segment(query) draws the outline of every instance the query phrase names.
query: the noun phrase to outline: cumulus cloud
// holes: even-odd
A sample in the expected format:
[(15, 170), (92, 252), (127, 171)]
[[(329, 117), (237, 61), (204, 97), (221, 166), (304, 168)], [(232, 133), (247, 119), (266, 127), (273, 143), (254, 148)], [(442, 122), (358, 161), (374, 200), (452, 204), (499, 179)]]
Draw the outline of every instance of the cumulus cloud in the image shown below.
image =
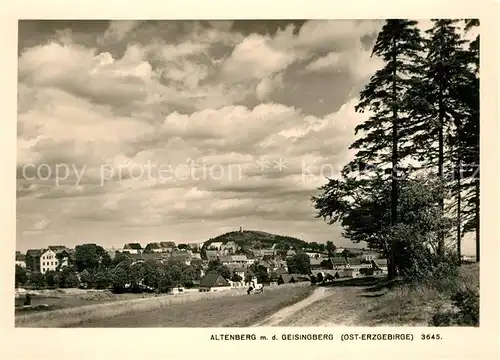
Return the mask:
[[(310, 241), (330, 240), (333, 232), (341, 243), (339, 231), (316, 220), (309, 199), (325, 181), (325, 177), (335, 175), (352, 154), (347, 149), (353, 139), (354, 127), (369, 115), (355, 113), (356, 97), (352, 90), (361, 86), (378, 64), (361, 45), (361, 38), (375, 34), (380, 25), (380, 21), (307, 21), (298, 29), (292, 25), (264, 33), (234, 31), (234, 22), (212, 21), (208, 27), (197, 22), (118, 22), (109, 23), (94, 43), (82, 43), (72, 30), (55, 32), (50, 39), (26, 48), (19, 54), (17, 184), (18, 242), (25, 247), (45, 246), (56, 243), (73, 245), (91, 240), (107, 246), (119, 246), (128, 241), (200, 241), (240, 226), (301, 237)], [(69, 172), (63, 181), (56, 180), (63, 170)]]
[(223, 76), (230, 81), (240, 81), (255, 78), (263, 78), (282, 70), (291, 64), (294, 60), (294, 53), (284, 52), (273, 48), (270, 44), (270, 39), (261, 35), (253, 34), (247, 37), (240, 43), (236, 46), (231, 55), (224, 63), (222, 69)]
[(371, 51), (364, 51), (351, 52), (331, 52), (324, 56), (316, 59), (307, 64), (304, 69), (305, 71), (316, 72), (333, 72), (346, 71), (354, 76), (362, 79), (375, 73), (379, 69), (383, 67), (383, 62), (377, 57), (371, 55)]
[(264, 78), (256, 87), (256, 94), (258, 99), (262, 101), (268, 100), (270, 96), (271, 96), (273, 92), (278, 90), (283, 89), (284, 85), (283, 78), (283, 73), (278, 73), (278, 74)]
[(106, 42), (118, 42), (124, 39), (127, 34), (129, 33), (140, 24), (140, 21), (134, 20), (115, 20), (110, 22), (108, 29), (106, 30), (101, 39), (101, 41)]

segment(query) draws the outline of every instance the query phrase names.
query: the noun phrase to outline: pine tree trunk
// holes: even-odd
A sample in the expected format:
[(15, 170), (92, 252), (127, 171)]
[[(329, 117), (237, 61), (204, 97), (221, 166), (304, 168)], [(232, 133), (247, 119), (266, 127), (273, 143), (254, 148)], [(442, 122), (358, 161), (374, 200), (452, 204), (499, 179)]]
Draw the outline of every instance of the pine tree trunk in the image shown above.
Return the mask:
[(457, 246), (458, 266), (462, 265), (461, 264), (461, 175), (461, 163), (459, 159), (458, 163), (457, 180), (457, 189), (458, 187), (457, 194)]
[[(397, 167), (398, 157), (397, 138), (398, 134), (397, 130), (397, 108), (396, 104), (397, 98), (396, 75), (396, 62), (397, 58), (396, 53), (396, 45), (394, 39), (393, 44), (393, 60), (394, 68), (393, 66), (392, 93), (392, 99), (393, 103), (392, 106), (393, 110), (392, 129), (392, 159), (391, 184), (391, 225), (397, 225), (397, 220), (398, 191), (397, 184)], [(393, 279), (397, 275), (396, 262), (396, 240), (392, 238), (391, 249), (391, 266), (389, 269), (389, 279)]]
[[(440, 78), (439, 89), (439, 115), (438, 124), (439, 128), (438, 137), (438, 176), (440, 181), (444, 184), (444, 125), (443, 92), (442, 81)], [(437, 248), (438, 255), (443, 256), (444, 254), (444, 233), (445, 232), (441, 231), (438, 236), (438, 250)], [(443, 193), (439, 200), (439, 206), (442, 214), (444, 214), (444, 195)]]
[(479, 175), (477, 180), (476, 178), (476, 210), (475, 208), (476, 215), (475, 213), (476, 221), (476, 262), (480, 262), (480, 217), (479, 219), (480, 211), (480, 190)]

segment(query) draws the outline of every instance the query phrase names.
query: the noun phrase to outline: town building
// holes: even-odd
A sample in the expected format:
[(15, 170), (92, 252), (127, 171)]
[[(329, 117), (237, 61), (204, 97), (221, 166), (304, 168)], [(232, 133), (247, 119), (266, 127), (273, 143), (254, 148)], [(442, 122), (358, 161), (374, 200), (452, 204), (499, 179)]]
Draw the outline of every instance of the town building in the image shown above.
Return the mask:
[(229, 282), (221, 276), (218, 272), (213, 271), (206, 274), (200, 282), (199, 289), (200, 292), (211, 292), (231, 290), (231, 286)]
[(31, 249), (27, 250), (25, 258), (26, 268), (31, 271), (35, 272), (39, 272), (40, 270), (40, 263), (41, 257), (43, 250), (41, 249)]
[(132, 254), (139, 254), (143, 252), (142, 246), (138, 243), (129, 243), (124, 246), (123, 251)]
[(208, 245), (208, 249), (219, 251), (221, 251), (221, 249), (223, 245), (223, 243), (221, 242), (214, 242)]
[(56, 253), (52, 250), (48, 249), (43, 252), (42, 253), (40, 257), (40, 269), (39, 271), (43, 274), (44, 274), (48, 271), (55, 271), (57, 268), (58, 264), (58, 260), (56, 257)]
[(21, 268), (26, 268), (26, 255), (21, 253), (18, 251), (16, 251), (15, 260), (15, 265), (18, 266), (23, 267)]
[(162, 250), (162, 252), (171, 252), (177, 249), (177, 248), (176, 244), (172, 241), (164, 241), (166, 242), (161, 242), (159, 243), (160, 247)]
[(160, 253), (164, 251), (158, 242), (153, 242), (147, 244), (143, 251), (145, 253)]
[(377, 252), (371, 251), (364, 251), (360, 257), (363, 261), (371, 262), (373, 260), (379, 257), (379, 255)]
[(238, 249), (238, 248), (237, 244), (233, 241), (229, 241), (221, 246), (221, 250), (224, 255), (230, 255), (235, 253)]

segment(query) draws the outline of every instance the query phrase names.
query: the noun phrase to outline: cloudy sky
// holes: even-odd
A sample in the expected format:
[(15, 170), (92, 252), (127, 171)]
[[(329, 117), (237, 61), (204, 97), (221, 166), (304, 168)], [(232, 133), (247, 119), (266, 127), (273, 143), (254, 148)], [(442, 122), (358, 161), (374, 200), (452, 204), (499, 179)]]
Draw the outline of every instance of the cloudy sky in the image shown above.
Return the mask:
[[(146, 242), (165, 240), (197, 242), (240, 227), (299, 237), (305, 240), (323, 242), (331, 239), (339, 246), (352, 244), (341, 238), (339, 228), (316, 219), (309, 197), (353, 155), (347, 150), (354, 137), (353, 128), (367, 117), (354, 111), (358, 93), (381, 63), (369, 55), (382, 21), (336, 20), (327, 21), (20, 21), (19, 28), (17, 250), (56, 244), (74, 245), (84, 242), (95, 242), (107, 247), (119, 247), (130, 241)], [(473, 241), (465, 244), (465, 252), (473, 250)]]

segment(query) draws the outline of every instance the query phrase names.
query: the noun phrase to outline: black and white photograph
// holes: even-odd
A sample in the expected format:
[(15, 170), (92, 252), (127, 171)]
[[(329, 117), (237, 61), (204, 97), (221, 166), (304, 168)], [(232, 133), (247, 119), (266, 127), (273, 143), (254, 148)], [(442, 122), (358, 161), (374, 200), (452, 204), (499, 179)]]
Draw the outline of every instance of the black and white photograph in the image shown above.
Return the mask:
[(480, 22), (477, 18), (391, 19), (216, 20), (18, 20), (15, 289), (14, 326), (28, 328), (159, 328), (350, 327), (479, 327), (480, 197), (479, 53)]

